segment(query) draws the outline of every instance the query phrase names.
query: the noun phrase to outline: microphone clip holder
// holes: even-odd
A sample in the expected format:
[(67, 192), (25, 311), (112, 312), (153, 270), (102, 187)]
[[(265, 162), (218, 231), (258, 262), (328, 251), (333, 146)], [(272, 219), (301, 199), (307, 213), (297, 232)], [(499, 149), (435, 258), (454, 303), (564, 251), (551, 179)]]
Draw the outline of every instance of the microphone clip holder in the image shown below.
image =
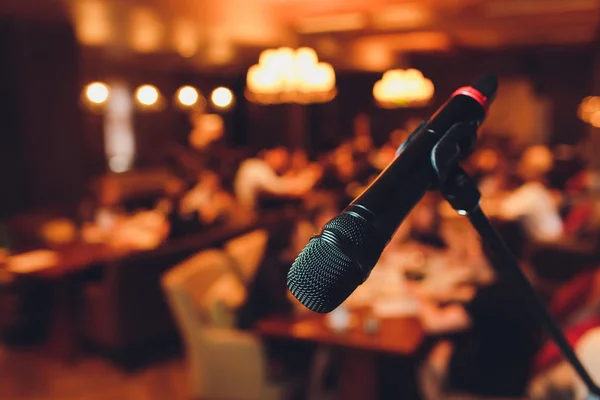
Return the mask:
[(477, 126), (472, 124), (457, 124), (447, 132), (434, 148), (431, 154), (431, 163), (438, 177), (438, 188), (444, 197), (459, 215), (467, 216), (471, 224), (478, 233), (484, 245), (488, 247), (495, 262), (491, 265), (502, 275), (511, 274), (518, 284), (521, 293), (534, 313), (538, 316), (545, 327), (550, 337), (556, 344), (564, 357), (571, 365), (585, 384), (592, 395), (600, 396), (600, 388), (594, 381), (579, 359), (560, 328), (556, 323), (547, 308), (534, 289), (521, 268), (518, 261), (496, 231), (485, 214), (479, 206), (481, 195), (476, 184), (457, 162), (470, 150), (477, 136)]

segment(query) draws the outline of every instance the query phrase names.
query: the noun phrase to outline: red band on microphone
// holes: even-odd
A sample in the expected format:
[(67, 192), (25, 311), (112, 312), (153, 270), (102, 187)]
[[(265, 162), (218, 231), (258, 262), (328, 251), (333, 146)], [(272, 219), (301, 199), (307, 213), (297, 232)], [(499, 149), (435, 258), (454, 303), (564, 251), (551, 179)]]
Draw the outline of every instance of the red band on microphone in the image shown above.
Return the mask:
[(467, 87), (462, 87), (458, 89), (453, 93), (451, 97), (454, 97), (458, 95), (464, 95), (470, 97), (479, 103), (484, 109), (487, 112), (489, 104), (488, 102), (488, 98), (472, 87), (466, 86)]

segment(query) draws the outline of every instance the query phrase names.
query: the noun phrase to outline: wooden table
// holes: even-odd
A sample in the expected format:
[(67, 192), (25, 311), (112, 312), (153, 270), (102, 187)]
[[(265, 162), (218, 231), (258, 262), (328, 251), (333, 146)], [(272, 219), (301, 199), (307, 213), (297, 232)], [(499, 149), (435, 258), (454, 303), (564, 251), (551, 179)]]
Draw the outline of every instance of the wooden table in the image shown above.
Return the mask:
[(89, 243), (81, 241), (51, 249), (58, 253), (59, 259), (55, 265), (18, 275), (46, 279), (60, 279), (70, 275), (75, 275), (91, 267), (117, 261), (131, 257), (151, 257), (162, 254), (183, 251), (187, 249), (195, 249), (200, 250), (210, 247), (219, 247), (226, 241), (254, 230), (268, 228), (282, 221), (296, 218), (294, 210), (285, 210), (267, 213), (253, 220), (249, 220), (210, 228), (196, 234), (174, 239), (169, 239), (156, 248), (147, 250), (130, 248), (119, 248), (103, 243)]
[(390, 318), (381, 320), (377, 333), (371, 334), (363, 331), (364, 314), (359, 312), (357, 316), (357, 322), (353, 328), (343, 333), (336, 333), (327, 327), (325, 317), (317, 314), (311, 314), (307, 316), (295, 318), (273, 317), (259, 322), (256, 327), (257, 333), (263, 337), (311, 342), (327, 348), (334, 347), (341, 350), (341, 369), (338, 395), (340, 399), (349, 400), (358, 399), (362, 400), (377, 398), (378, 386), (378, 358), (383, 355), (393, 355), (406, 358), (408, 362), (407, 371), (398, 371), (399, 376), (409, 370), (414, 371), (413, 359), (424, 339), (424, 333), (418, 320), (413, 317)]
[(81, 286), (82, 282), (91, 270), (104, 267), (108, 264), (137, 258), (150, 259), (169, 253), (218, 247), (228, 240), (256, 229), (266, 228), (295, 215), (287, 211), (267, 214), (256, 220), (211, 228), (197, 234), (167, 241), (155, 249), (141, 250), (114, 247), (103, 243), (88, 243), (81, 241), (51, 249), (58, 254), (58, 260), (55, 264), (42, 269), (29, 271), (25, 273), (15, 273), (17, 279), (30, 279), (41, 280), (49, 283), (54, 303), (50, 325), (50, 330), (45, 346), (50, 352), (67, 361), (75, 361), (80, 345), (80, 337), (78, 317), (80, 313)]

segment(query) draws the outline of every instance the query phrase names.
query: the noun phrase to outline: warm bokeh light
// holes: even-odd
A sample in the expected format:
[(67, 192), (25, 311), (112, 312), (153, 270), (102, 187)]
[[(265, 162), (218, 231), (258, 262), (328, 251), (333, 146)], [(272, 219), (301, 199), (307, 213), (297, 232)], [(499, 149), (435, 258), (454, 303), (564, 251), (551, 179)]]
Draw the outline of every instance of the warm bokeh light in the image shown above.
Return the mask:
[(149, 106), (154, 104), (158, 101), (159, 95), (158, 89), (151, 85), (143, 85), (138, 88), (136, 92), (136, 98), (138, 102), (144, 105)]
[(415, 69), (409, 69), (405, 70), (395, 69), (384, 73), (382, 79), (376, 82), (373, 88), (373, 96), (380, 106), (391, 108), (398, 107), (407, 107), (425, 105), (430, 101), (434, 93), (434, 87), (431, 81), (423, 76), (421, 72)]
[(194, 87), (190, 86), (183, 86), (178, 91), (177, 97), (180, 104), (186, 106), (191, 106), (197, 103), (199, 96), (198, 91)]
[(286, 47), (275, 50), (271, 49), (263, 51), (259, 58), (259, 62), (248, 70), (247, 77), (247, 95), (249, 99), (257, 102), (267, 104), (291, 102), (306, 103), (327, 102), (335, 97), (335, 73), (333, 68), (330, 64), (318, 61), (317, 54), (313, 49), (305, 47), (295, 50)]
[(233, 93), (227, 88), (223, 87), (219, 87), (212, 91), (211, 100), (214, 105), (220, 108), (225, 108), (230, 106), (233, 100)]
[(392, 51), (387, 43), (382, 41), (368, 40), (356, 40), (347, 53), (349, 59), (354, 66), (362, 70), (378, 72), (382, 72), (402, 61), (400, 56)]
[(198, 30), (197, 32), (196, 26), (192, 20), (183, 19), (175, 22), (173, 29), (173, 43), (176, 50), (182, 57), (189, 58), (194, 56), (197, 52), (199, 45)]
[(600, 96), (588, 96), (582, 100), (579, 106), (578, 113), (579, 118), (595, 127), (600, 127)]
[(107, 3), (100, 0), (81, 0), (73, 3), (74, 21), (77, 38), (84, 45), (96, 46), (105, 45), (113, 39), (113, 27), (111, 23), (111, 18), (109, 6)]
[(96, 104), (100, 104), (105, 103), (109, 95), (109, 90), (107, 85), (103, 83), (99, 82), (94, 82), (87, 86), (85, 91), (87, 99), (91, 102)]
[(157, 51), (161, 47), (164, 36), (165, 28), (161, 19), (152, 8), (142, 7), (136, 7), (131, 11), (130, 18), (130, 46), (136, 51), (145, 53)]

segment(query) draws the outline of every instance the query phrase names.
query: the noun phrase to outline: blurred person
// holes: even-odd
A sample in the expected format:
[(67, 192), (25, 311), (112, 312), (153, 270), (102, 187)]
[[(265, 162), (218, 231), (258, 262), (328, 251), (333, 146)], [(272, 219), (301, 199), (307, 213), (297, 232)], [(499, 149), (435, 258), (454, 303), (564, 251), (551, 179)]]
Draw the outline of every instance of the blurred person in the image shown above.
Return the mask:
[(164, 184), (164, 190), (163, 195), (156, 203), (155, 209), (159, 212), (165, 215), (170, 215), (172, 212), (177, 210), (179, 206), (179, 202), (185, 190), (185, 183), (181, 179), (175, 178), (169, 178)]
[(565, 191), (565, 197), (564, 212), (565, 216), (564, 226), (565, 234), (568, 236), (581, 239), (589, 238), (596, 239), (597, 237), (600, 225), (600, 209), (596, 194), (600, 186), (598, 176), (594, 171), (587, 169), (581, 171), (567, 181)]
[(553, 150), (555, 161), (552, 170), (549, 172), (548, 177), (549, 186), (559, 190), (564, 190), (571, 178), (576, 176), (583, 171), (586, 171), (586, 164), (583, 158), (579, 152), (576, 146), (562, 144), (553, 148)]
[(381, 148), (374, 153), (371, 159), (372, 165), (379, 171), (383, 170), (395, 157), (398, 150), (407, 139), (410, 133), (403, 129), (396, 129), (391, 132), (387, 141)]
[(122, 204), (122, 196), (120, 183), (116, 177), (112, 175), (106, 175), (96, 181), (92, 186), (92, 196), (81, 205), (81, 212), (83, 221), (94, 226), (100, 232), (109, 232), (117, 226), (127, 215), (124, 207)]
[(348, 145), (342, 145), (332, 152), (325, 167), (323, 175), (319, 183), (319, 188), (329, 191), (335, 192), (340, 198), (343, 204), (348, 204), (356, 196), (356, 192), (361, 189), (358, 176), (357, 162), (352, 152), (352, 148)]
[[(510, 272), (499, 273), (504, 270), (503, 265), (497, 265), (488, 249), (482, 246), (482, 259), (467, 265), (474, 270), (472, 298), (451, 303), (444, 297), (438, 299), (430, 292), (427, 297), (420, 297), (419, 317), (426, 332), (430, 335), (439, 337), (441, 342), (422, 367), (420, 373), (421, 389), (425, 400), (501, 398), (522, 399), (526, 392), (535, 356), (541, 342), (539, 322), (531, 314), (528, 307), (524, 307), (522, 297), (518, 295), (519, 282)], [(507, 244), (517, 257), (521, 257), (523, 252), (523, 240), (511, 240)]]
[(548, 189), (546, 182), (546, 175), (551, 169), (553, 165), (553, 155), (546, 146), (531, 146), (523, 154), (518, 165), (517, 172), (523, 183), (522, 185), (503, 199), (499, 211), (501, 217), (511, 220), (522, 220), (525, 228), (531, 239), (544, 242), (555, 241), (563, 235), (563, 224), (559, 212), (559, 200), (555, 194)]
[(179, 210), (182, 215), (187, 216), (193, 215), (203, 227), (227, 223), (233, 221), (237, 215), (236, 209), (237, 205), (234, 198), (222, 188), (220, 178), (217, 174), (211, 171), (206, 171), (201, 174), (198, 184), (185, 194), (181, 200)]
[(321, 163), (317, 162), (311, 162), (306, 151), (302, 149), (296, 149), (291, 154), (289, 167), (284, 175), (293, 177), (294, 176), (301, 176), (307, 173), (307, 171), (312, 171), (318, 174), (318, 171), (322, 171)]
[(126, 223), (129, 216), (122, 203), (122, 194), (119, 180), (113, 175), (106, 175), (97, 180), (92, 186), (92, 196), (82, 204), (80, 211), (82, 218), (82, 235), (85, 241), (93, 243), (104, 243), (111, 242), (116, 232)]
[(181, 203), (186, 191), (186, 183), (182, 180), (178, 178), (169, 178), (164, 185), (164, 195), (156, 202), (155, 210), (162, 215), (164, 215), (169, 225), (169, 237), (180, 237), (192, 232), (195, 229), (187, 230), (190, 226), (189, 221), (183, 218), (180, 212)]
[(293, 151), (291, 156), (290, 171), (294, 173), (301, 172), (310, 166), (310, 161), (307, 154), (305, 150), (301, 149), (297, 149)]
[(259, 208), (261, 199), (272, 197), (283, 199), (300, 198), (311, 190), (321, 175), (319, 168), (312, 166), (293, 176), (282, 175), (289, 169), (290, 157), (288, 150), (282, 147), (278, 147), (262, 151), (259, 157), (247, 159), (241, 163), (234, 180), (234, 189), (238, 203), (248, 211), (255, 211)]
[(353, 139), (349, 143), (354, 160), (357, 180), (363, 185), (367, 183), (378, 170), (377, 168), (373, 166), (372, 160), (378, 152), (374, 146), (371, 131), (371, 124), (370, 117), (364, 113), (359, 113), (354, 120), (354, 134)]
[(387, 142), (386, 141), (386, 146), (391, 147), (397, 149), (407, 140), (410, 134), (410, 132), (404, 129), (395, 129), (390, 135)]
[(199, 151), (209, 150), (211, 145), (222, 140), (224, 133), (224, 123), (222, 117), (216, 114), (206, 114), (203, 109), (198, 109), (190, 114), (190, 119), (193, 126), (188, 138), (191, 147)]
[(474, 170), (475, 178), (484, 177), (493, 173), (499, 168), (501, 156), (497, 150), (492, 148), (483, 148), (476, 151), (472, 156), (472, 165)]
[(341, 208), (334, 194), (325, 192), (320, 192), (311, 197), (305, 204), (306, 213), (297, 222), (289, 252), (292, 254), (292, 259), (296, 257), (304, 248), (314, 234), (318, 233), (325, 224), (339, 214)]
[(438, 211), (438, 205), (440, 201), (439, 195), (429, 192), (421, 200), (413, 209), (410, 213), (407, 219), (410, 229), (408, 235), (408, 240), (416, 242), (423, 245), (441, 249), (446, 248), (446, 244), (441, 235), (441, 216)]
[(395, 129), (390, 135), (387, 142), (379, 149), (374, 152), (370, 160), (372, 165), (379, 171), (384, 169), (395, 159), (396, 153), (409, 136), (408, 132), (402, 129)]
[(376, 170), (381, 171), (387, 167), (395, 158), (397, 149), (391, 146), (384, 146), (376, 151), (371, 159), (371, 163)]
[(371, 123), (370, 119), (368, 115), (364, 113), (360, 113), (355, 117), (354, 122), (354, 134), (351, 144), (353, 152), (363, 155), (368, 155), (373, 149), (373, 142), (371, 134)]
[[(559, 325), (571, 347), (577, 351), (580, 357), (584, 354), (579, 347), (586, 341), (585, 337), (589, 334), (595, 335), (600, 325), (600, 270), (591, 270), (580, 273), (556, 290), (553, 294), (548, 308)], [(532, 399), (541, 400), (548, 398), (548, 393), (558, 388), (563, 389), (575, 389), (580, 380), (573, 368), (564, 358), (557, 345), (551, 340), (547, 339), (538, 355), (535, 368), (536, 376), (530, 385), (530, 394)], [(577, 396), (567, 397), (565, 399), (573, 400), (583, 398), (582, 393)], [(589, 371), (594, 379), (594, 367)]]
[(508, 160), (498, 150), (491, 148), (484, 148), (475, 152), (471, 160), (471, 164), (473, 176), (477, 183), (482, 196), (485, 200), (496, 199), (506, 194), (510, 187), (509, 170)]

